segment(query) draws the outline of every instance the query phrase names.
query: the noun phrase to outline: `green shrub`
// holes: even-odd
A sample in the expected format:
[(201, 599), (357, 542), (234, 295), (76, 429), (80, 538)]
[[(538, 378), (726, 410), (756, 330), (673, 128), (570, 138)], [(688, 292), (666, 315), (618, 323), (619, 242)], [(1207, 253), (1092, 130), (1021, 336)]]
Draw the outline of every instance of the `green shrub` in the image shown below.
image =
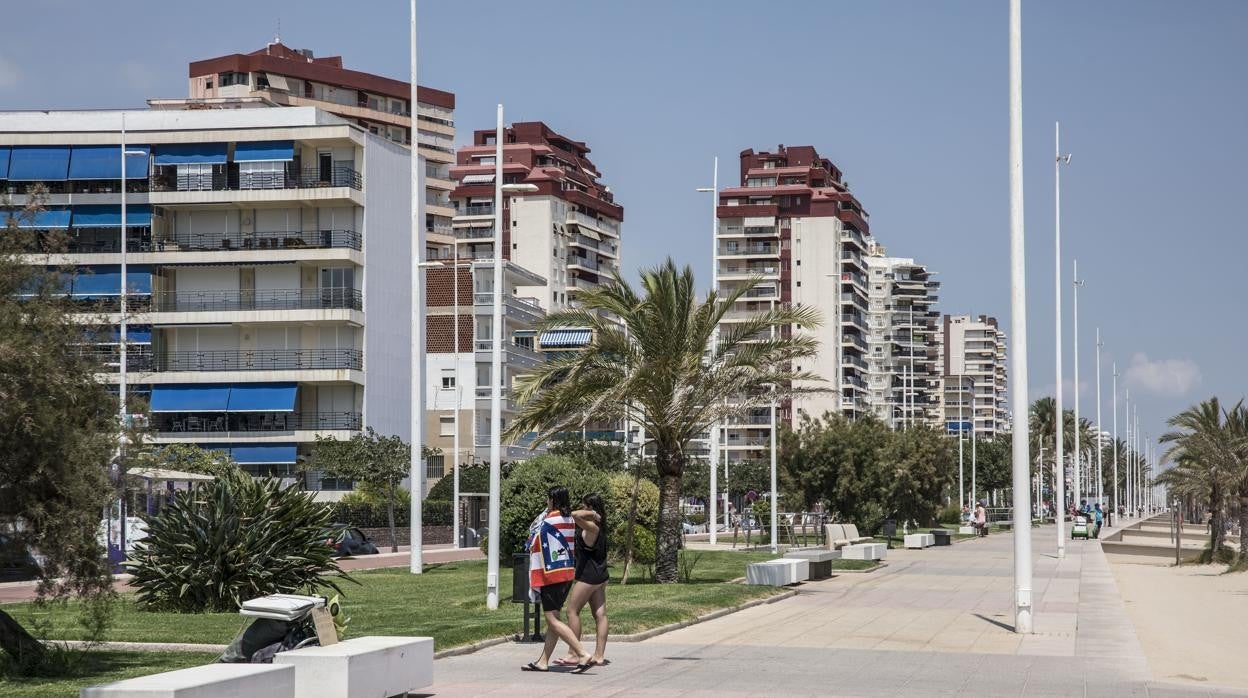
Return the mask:
[(941, 508), (938, 514), (938, 523), (961, 524), (961, 510), (955, 505)]
[[(339, 523), (366, 528), (388, 528), (388, 516), (385, 504), (363, 503), (356, 503), (345, 500), (326, 505), (331, 523)], [(423, 503), (422, 512), (424, 526), (452, 526), (451, 502), (426, 499)], [(396, 527), (408, 527), (410, 519), (409, 505), (400, 506), (396, 506), (394, 512)]]
[[(624, 554), (632, 489), (635, 478), (632, 474), (620, 473), (609, 476), (607, 489), (601, 493), (607, 510), (609, 543), (609, 553), (620, 558)], [(639, 483), (637, 509), (635, 521), (637, 526), (654, 530), (657, 525), (659, 506), (659, 490), (655, 484), (643, 478)]]
[[(357, 482), (356, 489), (347, 493), (338, 501), (351, 505), (369, 505), (382, 508), (384, 510), (388, 502), (383, 489), (367, 483)], [(409, 491), (400, 487), (396, 489), (395, 506), (397, 511), (399, 507), (407, 508), (411, 501), (411, 495)]]
[[(654, 565), (656, 560), (657, 542), (656, 536), (651, 529), (639, 525), (634, 528), (634, 540), (633, 559), (634, 563), (645, 566)], [(624, 546), (621, 542), (621, 552)]]
[(138, 604), (149, 609), (188, 612), (227, 612), (236, 610), (243, 601), (268, 594), (314, 591), (326, 587), (341, 591), (329, 574), (340, 571), (322, 534), (329, 521), (328, 509), (315, 501), (313, 493), (282, 487), (276, 479), (254, 480), (244, 475), (207, 482), (191, 492), (180, 492), (160, 514), (148, 520), (148, 537), (138, 543), (132, 559), (124, 563), (135, 576), (129, 583), (137, 589)]
[(704, 513), (691, 513), (686, 517), (690, 524), (697, 526), (707, 524), (707, 515)]
[[(489, 469), (487, 464), (460, 465), (460, 492), (484, 493), (489, 491)], [(435, 483), (427, 495), (427, 499), (449, 501), (453, 498), (454, 490), (454, 480), (452, 470), (448, 468), (444, 476)]]
[(564, 456), (541, 455), (514, 466), (502, 487), (499, 554), (506, 562), (514, 552), (521, 552), (528, 535), (529, 526), (537, 515), (543, 511), (546, 505), (548, 489), (557, 484), (568, 488), (574, 504), (584, 495), (593, 492), (607, 492), (608, 481), (604, 473), (586, 466), (577, 460)]
[(769, 528), (771, 519), (770, 508), (770, 502), (764, 498), (758, 498), (751, 506), (753, 515), (755, 520), (759, 526), (765, 529)]

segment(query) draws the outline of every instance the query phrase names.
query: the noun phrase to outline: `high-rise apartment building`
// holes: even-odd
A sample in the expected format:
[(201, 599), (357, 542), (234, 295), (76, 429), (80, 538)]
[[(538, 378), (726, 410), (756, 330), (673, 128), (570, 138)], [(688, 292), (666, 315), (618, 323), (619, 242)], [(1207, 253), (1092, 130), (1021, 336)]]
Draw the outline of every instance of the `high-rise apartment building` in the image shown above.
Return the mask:
[(869, 281), (868, 336), (868, 401), (870, 412), (894, 429), (918, 425), (940, 426), (940, 393), (942, 373), (939, 366), (938, 312), (934, 308), (940, 283), (932, 279), (933, 273), (912, 259), (885, 256), (884, 247), (873, 244), (866, 260)]
[[(832, 411), (854, 419), (868, 410), (866, 376), (868, 285), (864, 257), (869, 231), (866, 212), (845, 184), (839, 169), (810, 146), (780, 147), (774, 152), (741, 151), (740, 158), (740, 186), (723, 189), (718, 194), (715, 270), (715, 284), (721, 293), (730, 292), (758, 276), (762, 281), (738, 301), (738, 306), (725, 319), (726, 329), (755, 313), (785, 304), (816, 307), (821, 313), (823, 324), (816, 328), (793, 327), (786, 331), (812, 334), (820, 341), (820, 354), (799, 368), (822, 375), (827, 394), (780, 406), (778, 420), (792, 422), (795, 408), (817, 417)], [(769, 445), (770, 409), (761, 409), (725, 426), (721, 440), (729, 461), (762, 458)]]
[(615, 202), (611, 190), (600, 182), (600, 172), (588, 158), (589, 146), (557, 133), (542, 122), (515, 123), (504, 130), (503, 156), (504, 184), (522, 183), (537, 186), (537, 192), (504, 195), (503, 231), (494, 231), (496, 132), (492, 129), (475, 131), (472, 145), (461, 148), (451, 175), (457, 185), (450, 196), (456, 212), (453, 224), (460, 259), (493, 258), (496, 244), (501, 244), (503, 257), (547, 281), (543, 284), (518, 288), (519, 295), (537, 298), (542, 308), (549, 312), (570, 307), (579, 289), (595, 287), (619, 268), (623, 208)]
[(972, 430), (981, 438), (991, 438), (1011, 429), (1007, 398), (1006, 336), (995, 318), (981, 315), (977, 317), (944, 315), (941, 344), (943, 384), (941, 409), (947, 432), (955, 433)]
[[(255, 52), (222, 56), (189, 63), (189, 99), (159, 99), (148, 102), (155, 108), (236, 108), (242, 106), (313, 106), (346, 119), (369, 132), (410, 147), (414, 128), (418, 151), (425, 159), (425, 220), (429, 258), (445, 257), (452, 247), (450, 191), (453, 187), (449, 172), (454, 159), (454, 120), (455, 94), (422, 86), (418, 87), (414, 123), (409, 82), (344, 68), (341, 56), (315, 57), (310, 49), (295, 50), (276, 41)], [(303, 167), (324, 167), (325, 154), (318, 152), (302, 162)]]
[[(121, 240), (126, 237), (127, 371), (131, 392), (148, 397), (155, 443), (189, 442), (228, 452), (249, 472), (292, 479), (319, 434), (346, 439), (366, 426), (409, 439), (410, 321), (409, 149), (314, 107), (281, 109), (24, 112), (0, 113), (0, 184), (13, 208), (25, 205), (31, 185), (43, 182), (49, 192), (43, 213), (19, 223), (37, 230), (62, 229), (69, 237), (63, 261), (78, 268), (68, 292), (82, 303), (84, 323), (102, 312), (106, 323), (120, 324)], [(119, 379), (119, 347), (116, 334), (93, 346), (110, 370), (99, 379), (116, 384)], [(121, 220), (121, 126), (125, 118), (127, 215)], [(311, 472), (306, 483), (311, 490), (336, 490), (348, 485)]]

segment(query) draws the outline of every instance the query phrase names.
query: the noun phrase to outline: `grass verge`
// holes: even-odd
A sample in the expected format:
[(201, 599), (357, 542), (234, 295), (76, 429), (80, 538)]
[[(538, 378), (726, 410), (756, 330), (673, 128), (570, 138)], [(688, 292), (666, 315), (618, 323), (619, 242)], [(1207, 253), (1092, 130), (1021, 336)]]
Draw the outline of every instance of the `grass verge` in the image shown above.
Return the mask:
[(838, 571), (864, 571), (876, 568), (882, 564), (878, 561), (872, 560), (842, 559), (836, 559), (831, 561), (831, 568), (833, 572)]
[(0, 694), (6, 698), (42, 698), (77, 697), (81, 687), (209, 663), (217, 656), (197, 653), (96, 650), (79, 652), (70, 650), (65, 657), (67, 664), (63, 673), (55, 677), (7, 677), (0, 666)]

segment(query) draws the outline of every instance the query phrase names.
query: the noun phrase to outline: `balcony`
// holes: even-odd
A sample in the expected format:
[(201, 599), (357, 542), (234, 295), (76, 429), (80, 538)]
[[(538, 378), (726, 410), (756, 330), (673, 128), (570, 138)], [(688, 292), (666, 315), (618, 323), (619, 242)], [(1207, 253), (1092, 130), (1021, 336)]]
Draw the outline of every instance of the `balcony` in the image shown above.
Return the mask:
[[(504, 358), (509, 354), (519, 357), (524, 360), (523, 363), (535, 365), (542, 361), (542, 355), (530, 347), (506, 341), (502, 342), (502, 349), (504, 353)], [(490, 354), (493, 350), (493, 339), (479, 339), (474, 341), (475, 351), (480, 354)]]
[(346, 411), (345, 412), (269, 413), (204, 413), (194, 414), (172, 413), (154, 413), (149, 417), (153, 428), (163, 436), (198, 433), (258, 433), (287, 432), (303, 430), (314, 431), (345, 430), (356, 431), (362, 429), (362, 413)]
[(568, 266), (575, 266), (595, 272), (599, 270), (599, 265), (597, 261), (589, 258), (575, 255), (570, 255), (567, 259)]
[(158, 293), (152, 295), (152, 311), (159, 312), (255, 311), (261, 310), (341, 309), (362, 310), (362, 292), (356, 289), (279, 289), (273, 290), (230, 291), (187, 291)]
[(775, 256), (779, 254), (779, 246), (768, 244), (756, 244), (730, 245), (720, 250), (720, 256), (744, 256), (767, 255)]
[(297, 169), (289, 165), (283, 172), (239, 172), (237, 166), (231, 166), (226, 171), (209, 173), (193, 173), (159, 172), (171, 168), (158, 168), (158, 173), (152, 176), (150, 188), (151, 192), (216, 191), (281, 189), (313, 189), (331, 187), (349, 187), (356, 190), (362, 190), (362, 174), (348, 165), (336, 164), (329, 168), (311, 167)]
[(493, 239), (495, 231), (493, 226), (488, 227), (466, 227), (454, 228), (454, 233), (456, 238), (461, 240), (484, 239)]
[(619, 237), (619, 228), (618, 223), (608, 220), (596, 218), (580, 211), (573, 210), (569, 210), (566, 222), (593, 229), (615, 237)]
[(337, 369), (362, 370), (362, 351), (355, 349), (311, 349), (307, 350), (231, 350), (175, 351), (153, 357), (151, 370), (158, 372), (197, 371), (259, 371)]
[(482, 204), (459, 204), (455, 206), (456, 216), (477, 216), (494, 215), (494, 205), (491, 203), (484, 203)]
[(362, 250), (362, 235), (356, 231), (331, 229), (315, 231), (259, 231), (252, 233), (233, 232), (203, 233), (176, 236), (166, 239), (158, 239), (155, 244), (154, 251), (165, 252), (182, 252), (297, 249), (320, 249), (343, 248)]

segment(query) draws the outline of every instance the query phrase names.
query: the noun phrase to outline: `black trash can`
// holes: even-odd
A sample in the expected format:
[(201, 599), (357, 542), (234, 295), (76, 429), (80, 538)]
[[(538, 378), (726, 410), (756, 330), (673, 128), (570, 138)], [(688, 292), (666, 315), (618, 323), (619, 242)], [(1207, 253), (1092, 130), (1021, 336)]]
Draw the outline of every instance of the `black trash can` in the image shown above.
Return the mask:
[(951, 531), (944, 529), (931, 529), (931, 532), (934, 537), (934, 542), (935, 546), (947, 546), (951, 545)]
[(513, 589), (511, 602), (516, 603), (529, 603), (529, 555), (525, 553), (514, 553), (513, 557), (512, 584)]

